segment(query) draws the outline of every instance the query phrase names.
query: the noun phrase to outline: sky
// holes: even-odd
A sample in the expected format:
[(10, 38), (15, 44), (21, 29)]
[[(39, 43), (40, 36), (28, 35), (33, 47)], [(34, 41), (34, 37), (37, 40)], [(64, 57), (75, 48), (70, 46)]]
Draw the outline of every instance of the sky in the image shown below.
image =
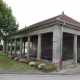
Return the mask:
[(80, 0), (2, 0), (7, 3), (6, 4), (11, 7), (13, 15), (16, 17), (17, 22), (19, 22), (19, 29), (21, 29), (25, 27), (25, 24), (27, 28), (28, 26), (36, 23), (50, 18), (56, 16), (60, 14), (62, 14), (63, 10), (65, 12), (63, 13), (74, 19), (80, 22)]

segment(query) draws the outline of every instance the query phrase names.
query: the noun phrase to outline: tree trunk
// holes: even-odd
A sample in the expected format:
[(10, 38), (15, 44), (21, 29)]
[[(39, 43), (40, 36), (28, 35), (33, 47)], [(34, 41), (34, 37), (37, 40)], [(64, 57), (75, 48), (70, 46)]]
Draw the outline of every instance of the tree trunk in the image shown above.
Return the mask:
[(3, 52), (6, 53), (6, 41), (4, 39), (3, 44)]

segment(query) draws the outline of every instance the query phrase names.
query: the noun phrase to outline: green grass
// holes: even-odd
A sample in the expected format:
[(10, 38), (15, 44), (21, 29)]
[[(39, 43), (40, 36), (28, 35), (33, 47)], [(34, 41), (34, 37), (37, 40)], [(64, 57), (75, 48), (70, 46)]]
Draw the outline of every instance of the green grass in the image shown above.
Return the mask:
[(27, 64), (16, 61), (13, 60), (7, 57), (3, 56), (0, 55), (0, 69), (2, 69), (9, 70), (7, 69), (14, 70), (33, 70), (38, 69), (36, 67), (30, 66)]

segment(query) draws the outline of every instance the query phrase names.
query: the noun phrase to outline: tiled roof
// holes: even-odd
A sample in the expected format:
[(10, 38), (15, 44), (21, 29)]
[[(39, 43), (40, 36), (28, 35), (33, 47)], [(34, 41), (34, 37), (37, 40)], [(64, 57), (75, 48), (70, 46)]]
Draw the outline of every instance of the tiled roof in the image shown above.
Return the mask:
[(30, 29), (36, 27), (40, 26), (44, 24), (49, 23), (55, 20), (59, 20), (70, 23), (74, 25), (80, 26), (80, 22), (77, 21), (64, 14), (64, 12), (62, 12), (62, 14), (49, 19), (39, 22), (30, 26), (24, 28), (20, 30), (18, 30), (18, 32), (22, 32), (22, 31)]
[(64, 14), (64, 12), (62, 12), (62, 14), (60, 18), (60, 20), (71, 23), (72, 24), (74, 24), (80, 26), (80, 22), (77, 21)]

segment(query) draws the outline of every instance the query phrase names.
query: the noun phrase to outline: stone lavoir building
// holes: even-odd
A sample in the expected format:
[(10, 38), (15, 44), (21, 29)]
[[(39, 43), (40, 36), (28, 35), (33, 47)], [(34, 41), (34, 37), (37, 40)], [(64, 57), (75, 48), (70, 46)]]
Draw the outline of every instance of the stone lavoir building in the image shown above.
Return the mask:
[[(46, 60), (52, 61), (53, 63), (57, 64), (57, 67), (61, 69), (64, 64), (64, 63), (69, 64), (73, 63), (77, 63), (78, 59), (79, 61), (80, 55), (80, 23), (64, 14), (64, 12), (62, 12), (62, 14), (49, 19), (43, 21), (32, 25), (24, 28), (20, 30), (18, 30), (16, 34), (12, 39), (13, 41), (14, 39), (15, 45), (14, 53), (16, 53), (16, 45), (17, 41), (20, 41), (20, 55), (22, 55), (22, 47), (23, 43), (27, 42), (27, 58), (30, 58), (31, 56), (35, 57), (39, 60), (43, 59)], [(24, 48), (25, 50), (25, 45)], [(30, 45), (31, 44), (33, 45)]]

